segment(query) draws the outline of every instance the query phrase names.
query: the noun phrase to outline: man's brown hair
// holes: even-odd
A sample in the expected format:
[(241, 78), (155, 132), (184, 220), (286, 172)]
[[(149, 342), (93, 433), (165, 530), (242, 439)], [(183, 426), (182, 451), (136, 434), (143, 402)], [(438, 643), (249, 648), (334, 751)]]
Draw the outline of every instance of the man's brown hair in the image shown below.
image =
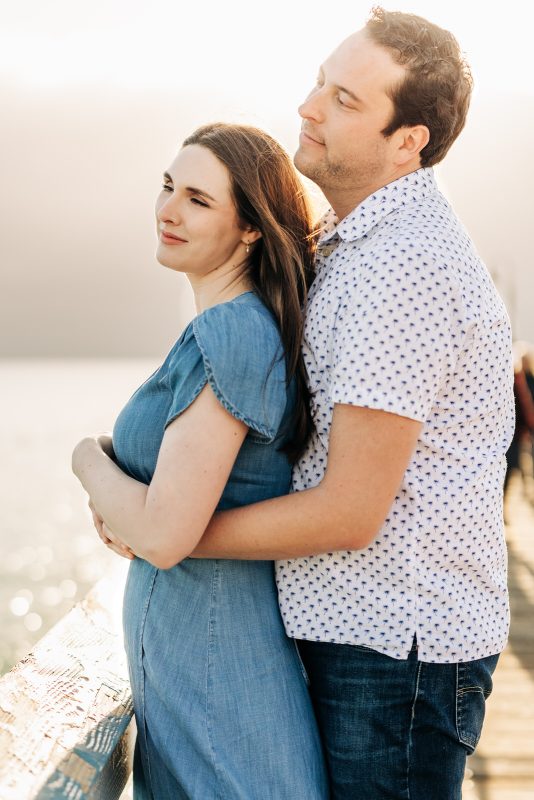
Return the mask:
[(473, 83), (470, 69), (461, 52), (457, 41), (451, 33), (418, 16), (399, 12), (389, 12), (380, 7), (374, 7), (364, 29), (372, 41), (390, 52), (395, 62), (406, 67), (405, 79), (390, 89), (390, 96), (394, 106), (393, 118), (382, 132), (387, 137), (403, 126), (425, 125), (430, 131), (430, 140), (420, 153), (422, 167), (431, 166), (441, 161), (464, 126), (469, 105)]

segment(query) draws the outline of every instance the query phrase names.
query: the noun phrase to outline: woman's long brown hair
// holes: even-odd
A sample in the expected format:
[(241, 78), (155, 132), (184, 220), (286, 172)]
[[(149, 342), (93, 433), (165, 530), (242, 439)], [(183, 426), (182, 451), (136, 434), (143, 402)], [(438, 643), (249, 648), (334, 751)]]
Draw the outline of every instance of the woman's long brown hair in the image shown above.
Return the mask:
[(273, 314), (279, 328), (284, 349), (288, 385), (294, 376), (297, 386), (297, 397), (289, 443), (284, 449), (291, 461), (296, 461), (303, 451), (312, 429), (305, 369), (301, 352), (301, 344), (303, 333), (303, 314), (308, 290), (314, 275), (313, 266), (314, 242), (311, 212), (303, 187), (288, 155), (274, 139), (262, 130), (249, 126), (220, 123), (201, 126), (183, 142), (183, 146), (200, 145), (210, 150), (228, 169), (237, 212), (242, 224), (251, 226), (263, 235), (254, 245), (249, 257), (249, 276), (254, 290)]

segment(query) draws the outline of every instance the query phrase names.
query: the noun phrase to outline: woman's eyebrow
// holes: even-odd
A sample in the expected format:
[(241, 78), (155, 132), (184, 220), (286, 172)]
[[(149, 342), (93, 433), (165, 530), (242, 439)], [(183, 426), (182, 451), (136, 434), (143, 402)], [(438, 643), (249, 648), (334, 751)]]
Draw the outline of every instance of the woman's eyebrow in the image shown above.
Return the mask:
[[(215, 198), (214, 198), (205, 191), (195, 187), (189, 186), (184, 188), (188, 193), (202, 196), (209, 200), (213, 202), (217, 202)], [(164, 172), (163, 177), (166, 182), (173, 184), (173, 180), (168, 172)]]
[(212, 201), (213, 202), (218, 202), (213, 197), (203, 190), (193, 187), (186, 187), (186, 191), (192, 194), (195, 194), (200, 195)]

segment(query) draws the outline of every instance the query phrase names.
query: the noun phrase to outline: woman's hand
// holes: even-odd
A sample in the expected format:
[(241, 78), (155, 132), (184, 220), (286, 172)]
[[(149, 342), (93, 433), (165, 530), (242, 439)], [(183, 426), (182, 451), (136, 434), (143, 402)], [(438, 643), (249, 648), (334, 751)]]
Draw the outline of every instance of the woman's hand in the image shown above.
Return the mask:
[(106, 525), (104, 521), (95, 508), (90, 499), (88, 504), (91, 512), (95, 528), (100, 538), (105, 545), (119, 556), (132, 560), (135, 556), (132, 550), (117, 537), (113, 533)]
[(92, 449), (95, 445), (95, 439), (90, 437), (85, 437), (84, 439), (80, 440), (73, 450), (71, 464), (73, 473), (81, 480), (81, 474), (88, 457)]
[(113, 448), (112, 439), (109, 434), (100, 434), (95, 436), (84, 437), (75, 447), (72, 456), (72, 469), (74, 473), (79, 479), (84, 467), (89, 459), (98, 451), (102, 452), (115, 462), (115, 454)]
[(169, 423), (164, 432), (152, 481), (147, 484), (126, 474), (109, 454), (112, 443), (108, 436), (82, 439), (73, 452), (73, 470), (90, 497), (97, 513), (95, 524), (103, 543), (121, 556), (131, 559), (133, 554), (161, 569), (173, 567), (189, 555), (200, 540), (219, 501), (248, 430), (247, 425), (230, 414), (220, 403), (208, 383), (188, 408)]
[(116, 461), (111, 434), (105, 433), (97, 436), (96, 441), (102, 450), (111, 460)]

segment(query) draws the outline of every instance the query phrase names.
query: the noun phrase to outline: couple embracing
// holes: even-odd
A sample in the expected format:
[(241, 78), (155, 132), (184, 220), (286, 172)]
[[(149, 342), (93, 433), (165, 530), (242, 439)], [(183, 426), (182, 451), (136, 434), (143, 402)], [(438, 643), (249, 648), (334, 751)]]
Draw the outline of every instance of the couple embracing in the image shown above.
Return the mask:
[(510, 330), (505, 308), (466, 233), (436, 185), (432, 167), (442, 159), (464, 125), (471, 92), (471, 77), (453, 35), (419, 17), (375, 8), (365, 27), (342, 42), (321, 67), (315, 86), (299, 109), (303, 124), (294, 166), (323, 190), (331, 209), (314, 227), (305, 195), (290, 159), (271, 137), (253, 127), (207, 124), (188, 137), (166, 173), (156, 205), (157, 258), (164, 266), (188, 274), (198, 310), (159, 368), (132, 396), (116, 421), (112, 435), (83, 439), (73, 453), (73, 469), (88, 493), (97, 531), (109, 548), (131, 560), (124, 602), (124, 628), (138, 732), (134, 766), (135, 798), (158, 800), (263, 800), (364, 799), (459, 800), (466, 758), (478, 743), (493, 671), (507, 638), (508, 613), (502, 495), (506, 451), (514, 428)]

